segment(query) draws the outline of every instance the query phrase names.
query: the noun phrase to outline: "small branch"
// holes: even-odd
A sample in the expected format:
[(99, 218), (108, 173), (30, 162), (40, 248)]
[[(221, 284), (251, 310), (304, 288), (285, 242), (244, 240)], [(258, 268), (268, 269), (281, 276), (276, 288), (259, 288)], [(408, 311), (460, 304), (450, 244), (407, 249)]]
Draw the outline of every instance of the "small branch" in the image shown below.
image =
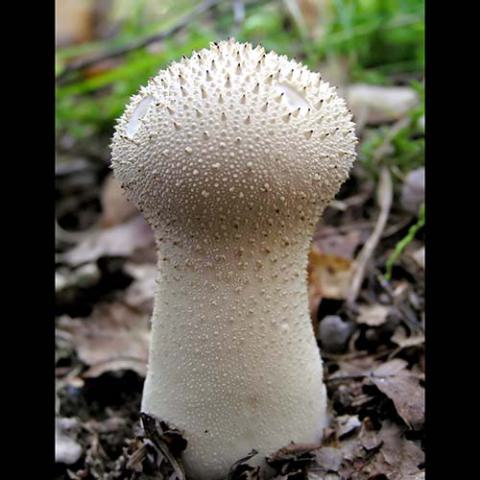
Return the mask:
[(347, 296), (347, 305), (353, 306), (358, 296), (365, 274), (367, 265), (371, 258), (375, 249), (377, 246), (387, 222), (392, 202), (393, 194), (393, 188), (391, 176), (387, 167), (382, 167), (377, 193), (377, 200), (380, 207), (380, 213), (373, 231), (357, 257), (356, 262), (356, 267)]
[[(190, 12), (185, 15), (174, 25), (170, 28), (164, 31), (109, 51), (104, 52), (92, 57), (71, 62), (65, 68), (56, 78), (56, 82), (60, 84), (68, 83), (68, 78), (71, 74), (85, 69), (104, 61), (120, 57), (128, 53), (148, 46), (154, 43), (163, 41), (183, 30), (196, 20), (201, 15), (212, 10), (225, 0), (205, 0)], [(238, 1), (234, 1), (234, 18), (239, 19), (241, 14), (245, 15), (245, 8), (251, 5), (265, 3), (272, 0), (256, 0)]]
[(389, 130), (385, 136), (384, 140), (374, 152), (373, 155), (373, 160), (376, 164), (383, 156), (387, 155), (388, 151), (391, 146), (391, 142), (397, 135), (400, 131), (407, 127), (410, 123), (410, 117), (407, 116), (402, 118), (395, 123)]
[(340, 375), (342, 376), (333, 377), (329, 377), (325, 379), (325, 382), (329, 383), (337, 381), (352, 380), (359, 380), (369, 376), (371, 374), (369, 373), (358, 373), (360, 374)]
[(95, 56), (86, 59), (82, 59), (73, 62), (66, 66), (63, 72), (57, 76), (56, 81), (61, 83), (65, 83), (65, 79), (74, 72), (83, 70), (105, 60), (116, 58), (138, 49), (143, 48), (151, 44), (162, 41), (174, 35), (186, 27), (195, 20), (200, 15), (205, 13), (224, 1), (225, 0), (205, 0), (190, 12), (183, 17), (172, 27), (164, 31), (110, 51), (101, 53)]
[(384, 290), (391, 301), (393, 305), (397, 311), (403, 318), (405, 323), (412, 333), (414, 332), (423, 331), (420, 323), (417, 317), (408, 305), (402, 305), (395, 296), (393, 292), (389, 282), (382, 274), (378, 273), (377, 275), (377, 279), (379, 283)]

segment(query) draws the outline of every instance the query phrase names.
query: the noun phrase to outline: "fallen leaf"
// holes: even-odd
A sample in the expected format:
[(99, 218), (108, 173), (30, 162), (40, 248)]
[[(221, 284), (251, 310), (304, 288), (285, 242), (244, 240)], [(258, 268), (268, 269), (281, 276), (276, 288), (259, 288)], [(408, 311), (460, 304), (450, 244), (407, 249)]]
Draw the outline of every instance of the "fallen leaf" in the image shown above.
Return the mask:
[(415, 479), (423, 472), (417, 467), (424, 462), (424, 452), (412, 441), (405, 439), (403, 431), (398, 425), (386, 420), (382, 423), (382, 428), (378, 431), (366, 428), (367, 419), (364, 419), (359, 435), (355, 435), (340, 443), (340, 448), (342, 455), (342, 464), (338, 471), (343, 479), (370, 480), (377, 478), (388, 478), (388, 480), (396, 480)]
[(423, 333), (417, 332), (409, 336), (406, 335), (405, 330), (401, 325), (396, 330), (391, 338), (391, 342), (392, 341), (402, 348), (405, 348), (424, 345), (425, 341), (425, 337)]
[(394, 359), (380, 365), (373, 370), (372, 374), (378, 377), (391, 377), (397, 375), (406, 369), (408, 364), (405, 360), (401, 359)]
[(357, 415), (344, 415), (336, 417), (336, 427), (337, 437), (340, 439), (350, 434), (361, 426), (362, 424)]
[(137, 372), (140, 376), (145, 376), (149, 341), (149, 315), (137, 311), (120, 302), (98, 304), (90, 317), (73, 319), (65, 316), (60, 318), (59, 326), (70, 333), (79, 358), (90, 367), (82, 376), (88, 377), (98, 376), (107, 371), (123, 369), (130, 369)]
[(422, 473), (417, 466), (424, 462), (424, 452), (413, 442), (404, 438), (399, 427), (390, 421), (384, 421), (381, 429), (378, 433), (378, 438), (382, 444), (374, 458), (365, 468), (365, 472), (372, 477), (376, 475), (384, 475), (390, 480), (403, 480)]
[(332, 379), (336, 379), (341, 378), (345, 376), (369, 376), (373, 370), (373, 369), (377, 368), (380, 364), (373, 355), (369, 355), (347, 360), (339, 360), (337, 364), (339, 368), (327, 378)]
[(322, 298), (339, 299), (344, 299), (348, 290), (353, 270), (353, 261), (338, 256), (325, 254), (314, 247), (310, 251), (308, 272), (309, 286), (309, 295), (311, 307)]
[(425, 393), (424, 388), (420, 385), (418, 375), (416, 375), (406, 369), (407, 363), (400, 359), (394, 359), (382, 365), (374, 370), (369, 378), (376, 387), (384, 394), (393, 401), (396, 410), (399, 415), (410, 428), (417, 428), (423, 425), (425, 416)]
[(128, 200), (120, 185), (113, 175), (114, 174), (109, 174), (106, 178), (102, 187), (101, 197), (102, 211), (102, 215), (100, 221), (101, 227), (111, 227), (123, 223), (138, 213), (138, 211), (134, 204)]
[(94, 14), (93, 10), (94, 2), (90, 0), (85, 0), (80, 2), (77, 0), (55, 0), (55, 42), (57, 46), (62, 46), (69, 45), (73, 43), (85, 42), (89, 40), (92, 36), (94, 28)]
[(316, 461), (315, 452), (320, 448), (320, 444), (316, 443), (310, 444), (292, 443), (275, 452), (266, 459), (268, 465), (274, 469), (277, 475), (274, 478), (274, 480), (287, 480), (297, 478), (299, 474), (304, 479), (307, 470), (316, 465)]
[(124, 267), (126, 272), (134, 278), (134, 281), (130, 284), (125, 293), (124, 300), (126, 304), (147, 314), (151, 314), (153, 307), (154, 294), (156, 285), (157, 271), (157, 265), (150, 263), (137, 264), (129, 261)]
[(376, 124), (395, 121), (403, 117), (414, 107), (418, 104), (419, 100), (418, 95), (412, 88), (406, 87), (390, 87), (361, 84), (355, 84), (349, 86), (346, 91), (347, 103), (353, 112), (357, 123), (361, 126), (365, 124)]
[(314, 452), (316, 457), (317, 463), (327, 472), (337, 472), (341, 466), (342, 460), (342, 451), (338, 448), (328, 447), (324, 446)]
[(315, 238), (310, 251), (308, 268), (309, 302), (310, 310), (312, 319), (316, 319), (318, 308), (322, 298), (339, 299), (344, 299), (348, 290), (353, 272), (353, 258), (356, 250), (362, 239), (362, 234), (356, 230), (343, 235), (334, 230), (329, 233), (328, 229), (325, 228), (315, 234)]
[(389, 314), (390, 308), (386, 306), (378, 304), (372, 305), (363, 305), (359, 306), (359, 314), (357, 318), (357, 323), (364, 324), (369, 326), (376, 327), (384, 324)]
[(80, 427), (79, 421), (75, 418), (65, 418), (57, 417), (55, 420), (55, 463), (63, 463), (69, 465), (74, 464), (82, 456), (82, 447), (77, 441), (77, 437)]
[(357, 471), (360, 470), (365, 463), (366, 452), (361, 443), (358, 435), (355, 435), (341, 442), (340, 443), (340, 448), (342, 455), (342, 463), (338, 470), (338, 472), (342, 479), (354, 479), (358, 480)]
[(358, 230), (352, 230), (344, 234), (339, 234), (335, 228), (330, 229), (324, 228), (317, 232), (314, 238), (313, 244), (320, 253), (339, 257), (350, 260), (354, 259), (356, 251), (359, 246), (365, 239), (365, 233)]
[(72, 265), (77, 265), (94, 261), (101, 257), (112, 256), (129, 257), (135, 252), (142, 249), (154, 249), (154, 239), (152, 231), (145, 221), (141, 216), (135, 216), (134, 218), (125, 223), (106, 229), (93, 231), (75, 247), (69, 251), (64, 255), (63, 260)]
[(75, 269), (70, 270), (66, 269), (60, 269), (55, 272), (55, 290), (56, 294), (60, 294), (66, 290), (72, 288), (88, 288), (97, 284), (101, 277), (101, 273), (96, 263), (88, 263), (82, 265)]
[(325, 31), (330, 12), (329, 5), (330, 0), (298, 0), (298, 4), (308, 29), (309, 33), (312, 38), (317, 38), (322, 35)]

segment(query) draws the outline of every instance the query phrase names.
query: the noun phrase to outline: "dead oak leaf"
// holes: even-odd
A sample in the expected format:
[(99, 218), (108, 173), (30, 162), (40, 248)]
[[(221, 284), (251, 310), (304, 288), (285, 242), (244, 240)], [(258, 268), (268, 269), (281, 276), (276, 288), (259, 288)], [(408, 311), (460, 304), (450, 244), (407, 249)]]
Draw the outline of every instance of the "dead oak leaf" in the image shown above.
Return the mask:
[(88, 377), (96, 377), (107, 371), (123, 369), (130, 369), (137, 372), (140, 376), (145, 376), (149, 341), (149, 316), (139, 312), (120, 302), (98, 304), (89, 318), (78, 318), (62, 317), (60, 322), (62, 328), (71, 334), (73, 343), (81, 360), (90, 367), (82, 376)]
[(364, 420), (360, 433), (339, 443), (342, 454), (342, 463), (338, 471), (342, 479), (363, 480), (372, 480), (376, 478), (388, 478), (388, 480), (396, 480), (415, 479), (423, 472), (418, 468), (424, 461), (424, 453), (417, 444), (405, 438), (403, 434), (403, 428), (391, 421), (384, 421), (379, 431), (372, 430), (367, 428)]
[(80, 422), (75, 418), (61, 418), (57, 417), (55, 420), (55, 463), (63, 463), (69, 465), (74, 464), (81, 456), (83, 452), (81, 446), (77, 440), (77, 436), (80, 429)]
[(111, 227), (115, 225), (121, 224), (135, 215), (138, 211), (134, 204), (128, 200), (118, 181), (115, 178), (111, 172), (106, 178), (103, 184), (101, 193), (102, 215), (100, 222), (103, 227)]
[(363, 470), (371, 477), (378, 475), (384, 475), (390, 480), (403, 480), (422, 473), (419, 467), (424, 461), (424, 453), (417, 444), (405, 438), (397, 425), (385, 420), (377, 436), (381, 446), (371, 462)]
[(320, 252), (315, 246), (310, 250), (308, 272), (309, 298), (311, 313), (316, 312), (319, 303), (322, 298), (341, 299), (345, 299), (350, 284), (353, 271), (353, 262), (348, 259), (334, 255), (331, 255)]
[(424, 423), (425, 411), (425, 393), (424, 388), (420, 385), (418, 376), (406, 369), (406, 362), (400, 359), (394, 359), (378, 367), (374, 370), (369, 378), (372, 383), (384, 394), (393, 401), (396, 411), (409, 428), (418, 428)]
[(110, 256), (129, 257), (139, 250), (150, 249), (154, 249), (154, 239), (153, 234), (149, 226), (141, 216), (136, 216), (127, 222), (105, 229), (96, 230), (90, 233), (77, 245), (64, 255), (64, 260), (71, 265), (81, 265), (79, 264), (95, 261), (101, 257)]

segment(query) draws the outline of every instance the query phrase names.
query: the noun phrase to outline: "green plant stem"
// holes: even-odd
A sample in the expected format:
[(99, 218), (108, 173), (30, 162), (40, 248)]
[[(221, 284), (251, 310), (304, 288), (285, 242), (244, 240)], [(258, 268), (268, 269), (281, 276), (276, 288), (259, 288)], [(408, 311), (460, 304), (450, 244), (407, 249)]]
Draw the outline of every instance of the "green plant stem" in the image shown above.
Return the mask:
[(423, 203), (419, 211), (419, 215), (417, 223), (411, 226), (406, 236), (397, 243), (393, 252), (388, 258), (386, 262), (386, 272), (384, 277), (387, 281), (391, 280), (393, 266), (405, 249), (414, 239), (418, 231), (424, 226), (425, 222), (425, 206)]

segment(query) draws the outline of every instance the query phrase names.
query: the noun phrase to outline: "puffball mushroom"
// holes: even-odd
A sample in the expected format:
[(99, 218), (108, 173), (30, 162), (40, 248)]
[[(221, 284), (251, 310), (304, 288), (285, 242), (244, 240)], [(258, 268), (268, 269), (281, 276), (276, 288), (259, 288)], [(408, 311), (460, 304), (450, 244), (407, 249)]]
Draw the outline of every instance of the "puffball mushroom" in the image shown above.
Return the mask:
[(292, 442), (318, 442), (326, 425), (326, 392), (322, 377), (322, 364), (309, 316), (306, 271), (310, 243), (317, 220), (348, 175), (355, 156), (356, 139), (350, 113), (329, 83), (297, 62), (258, 47), (231, 41), (218, 43), (170, 65), (133, 96), (117, 124), (112, 144), (112, 162), (114, 173), (154, 230), (158, 251), (158, 275), (153, 316), (148, 370), (143, 393), (142, 410), (182, 430), (188, 443), (183, 459), (188, 474), (195, 479), (224, 479), (231, 465), (255, 448), (263, 457)]

